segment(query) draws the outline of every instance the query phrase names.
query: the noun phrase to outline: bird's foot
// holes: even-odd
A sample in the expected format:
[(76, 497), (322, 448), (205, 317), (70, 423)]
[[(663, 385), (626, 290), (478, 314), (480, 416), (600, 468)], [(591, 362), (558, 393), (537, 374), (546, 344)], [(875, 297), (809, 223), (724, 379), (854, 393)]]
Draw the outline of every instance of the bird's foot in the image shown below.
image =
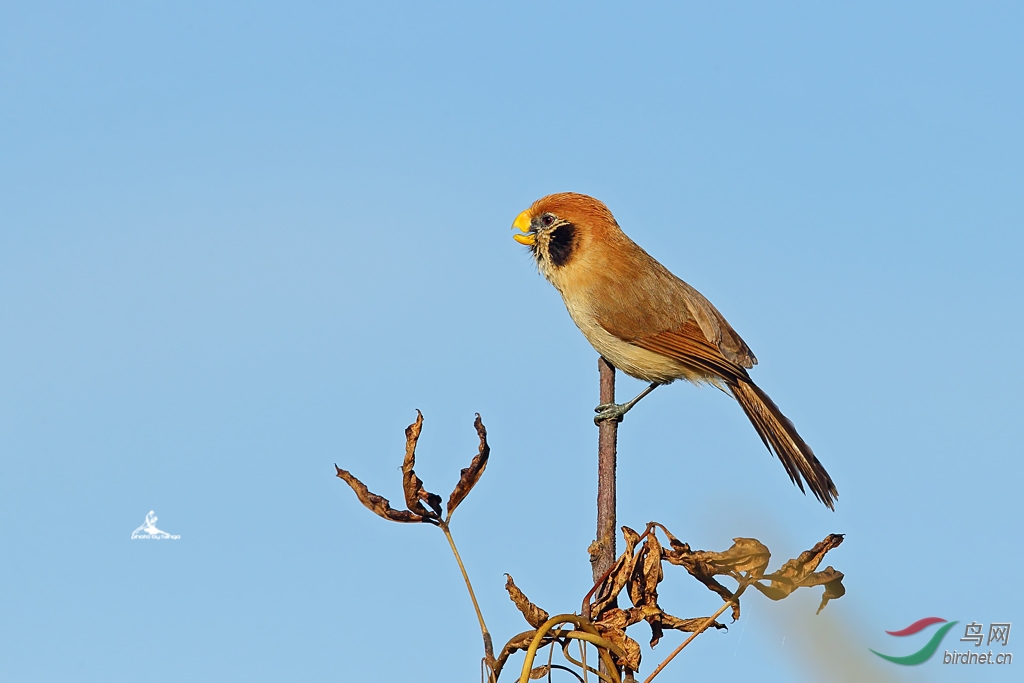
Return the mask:
[(599, 405), (595, 409), (596, 415), (594, 419), (595, 424), (600, 425), (601, 421), (612, 420), (616, 422), (621, 422), (624, 415), (632, 408), (632, 404), (625, 404), (607, 403)]
[(596, 407), (595, 412), (599, 413), (594, 417), (595, 424), (600, 425), (601, 422), (608, 420), (613, 420), (617, 422), (621, 422), (624, 415), (636, 404), (660, 385), (657, 383), (653, 383), (638, 395), (638, 396), (624, 404), (608, 403), (602, 404)]

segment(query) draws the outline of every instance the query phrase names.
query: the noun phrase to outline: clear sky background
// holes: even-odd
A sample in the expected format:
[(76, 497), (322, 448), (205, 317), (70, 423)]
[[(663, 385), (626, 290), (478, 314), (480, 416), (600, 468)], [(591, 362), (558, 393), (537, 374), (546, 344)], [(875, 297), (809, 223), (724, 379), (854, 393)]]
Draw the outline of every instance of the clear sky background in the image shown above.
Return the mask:
[[(571, 189), (604, 199), (630, 236), (719, 307), (761, 360), (752, 375), (798, 425), (841, 491), (835, 513), (797, 491), (727, 395), (679, 384), (654, 392), (620, 427), (620, 525), (659, 520), (698, 549), (725, 550), (734, 536), (756, 536), (774, 550), (772, 568), (834, 531), (848, 536), (826, 561), (846, 574), (847, 595), (815, 617), (820, 588), (775, 604), (752, 592), (731, 631), (704, 634), (663, 675), (664, 679), (1011, 681), (1024, 665), (1021, 430), (1024, 150), (1024, 10), (1017, 3), (647, 3), (629, 6), (594, 4), (145, 2), (7, 3), (0, 7), (0, 679), (7, 681), (226, 681), (477, 680), (482, 646), (470, 602), (443, 537), (436, 529), (387, 523), (367, 512), (334, 473), (335, 462), (398, 501), (405, 426), (424, 411), (418, 470), (428, 487), (446, 496), (476, 450), (473, 413), (481, 413), (493, 447), (491, 465), (452, 523), (496, 642), (528, 628), (503, 591), (504, 571), (549, 612), (575, 611), (590, 584), (586, 548), (594, 536), (596, 356), (508, 227), (538, 196)], [(910, 654), (927, 639), (884, 635), (923, 617), (1014, 624), (1008, 648), (1022, 659), (1009, 666), (943, 667), (938, 657), (916, 668), (899, 668), (869, 653)], [(675, 567), (667, 567), (662, 606), (683, 618), (713, 613), (720, 601)], [(151, 509), (178, 541), (142, 542), (128, 538)], [(654, 653), (644, 649), (645, 674), (682, 639), (670, 633)], [(964, 649), (955, 626), (942, 648)], [(620, 378), (621, 399), (644, 386)]]

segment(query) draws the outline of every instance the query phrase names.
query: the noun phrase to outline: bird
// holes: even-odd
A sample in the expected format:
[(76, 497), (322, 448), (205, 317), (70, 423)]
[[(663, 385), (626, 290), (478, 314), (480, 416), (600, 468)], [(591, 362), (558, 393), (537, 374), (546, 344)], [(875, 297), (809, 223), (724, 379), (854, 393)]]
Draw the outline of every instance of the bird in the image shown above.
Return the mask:
[(528, 246), (540, 273), (559, 291), (571, 318), (592, 346), (615, 368), (651, 384), (634, 399), (624, 404), (603, 404), (597, 407), (595, 421), (620, 420), (636, 403), (660, 386), (681, 379), (697, 384), (710, 384), (734, 396), (769, 451), (779, 459), (793, 483), (805, 494), (804, 483), (821, 503), (833, 510), (839, 493), (824, 466), (770, 397), (751, 380), (748, 371), (758, 362), (752, 351), (719, 311), (702, 294), (668, 270), (624, 233), (603, 202), (584, 194), (567, 192), (543, 196), (516, 217), (512, 225), (516, 242)]

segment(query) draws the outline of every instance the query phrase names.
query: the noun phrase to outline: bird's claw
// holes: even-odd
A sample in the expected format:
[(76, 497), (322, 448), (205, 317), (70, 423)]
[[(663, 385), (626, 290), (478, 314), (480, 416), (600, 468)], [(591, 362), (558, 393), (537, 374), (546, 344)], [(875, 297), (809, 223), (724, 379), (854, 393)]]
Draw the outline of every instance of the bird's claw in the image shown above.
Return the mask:
[(623, 417), (630, 407), (624, 404), (609, 403), (599, 405), (594, 409), (597, 414), (594, 419), (595, 424), (600, 425), (601, 422), (608, 420), (613, 420), (616, 422), (621, 422)]

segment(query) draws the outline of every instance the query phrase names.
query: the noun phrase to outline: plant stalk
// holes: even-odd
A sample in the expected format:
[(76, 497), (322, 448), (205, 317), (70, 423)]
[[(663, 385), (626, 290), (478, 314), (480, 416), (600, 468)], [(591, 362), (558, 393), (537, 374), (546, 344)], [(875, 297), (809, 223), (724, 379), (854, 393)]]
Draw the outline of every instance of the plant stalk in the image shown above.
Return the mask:
[(492, 638), (487, 628), (469, 577), (446, 522), (443, 522), (438, 525), (444, 533), (449, 543), (462, 574), (477, 616), (482, 633), (488, 669), (491, 673), (490, 678), (493, 678), (493, 668), (495, 660), (493, 652)]
[(722, 606), (715, 614), (710, 617), (680, 645), (645, 679), (644, 683), (650, 683), (686, 646), (705, 630), (729, 607), (734, 603), (726, 601)]
[[(603, 420), (599, 425), (598, 456), (597, 534), (595, 542), (591, 547), (592, 571), (595, 583), (610, 570), (616, 559), (616, 457), (618, 420)], [(600, 404), (611, 404), (615, 402), (615, 368), (601, 356), (598, 361), (600, 384)]]

